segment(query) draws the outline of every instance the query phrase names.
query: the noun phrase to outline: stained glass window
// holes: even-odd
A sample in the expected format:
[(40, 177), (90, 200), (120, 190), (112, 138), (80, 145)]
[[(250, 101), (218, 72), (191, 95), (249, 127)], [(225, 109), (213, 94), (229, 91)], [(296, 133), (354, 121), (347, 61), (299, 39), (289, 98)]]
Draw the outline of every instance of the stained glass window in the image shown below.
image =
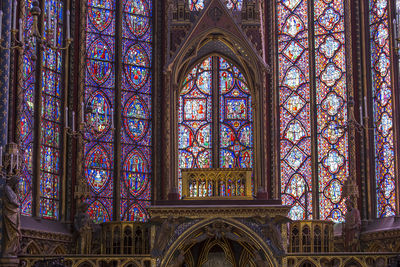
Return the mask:
[[(40, 192), (36, 192), (40, 199), (38, 215), (47, 219), (59, 219), (59, 211), (60, 176), (61, 138), (61, 100), (63, 96), (62, 79), (63, 68), (62, 63), (63, 54), (62, 50), (58, 50), (47, 47), (40, 51), (35, 39), (31, 37), (33, 28), (33, 18), (30, 12), (32, 5), (31, 1), (25, 1), (25, 23), (24, 40), (30, 44), (25, 47), (23, 58), (23, 79), (22, 90), (23, 94), (21, 115), (18, 127), (19, 138), (23, 155), (22, 175), (20, 185), (21, 215), (32, 215), (34, 202), (32, 198), (34, 185), (33, 162), (33, 155), (37, 154), (33, 145), (35, 135), (40, 136), (40, 159), (39, 166), (40, 170), (38, 180)], [(45, 17), (50, 19), (44, 21), (44, 38), (54, 46), (64, 46), (62, 27), (64, 10), (62, 1), (48, 0), (44, 2)], [(36, 101), (40, 101), (40, 129), (34, 129), (35, 113), (39, 112), (35, 108)], [(41, 72), (41, 85), (35, 85), (37, 72)], [(35, 58), (41, 58), (41, 65), (38, 71)], [(34, 93), (40, 90), (40, 94)], [(41, 57), (37, 55), (41, 52)]]
[(320, 219), (330, 219), (334, 221), (344, 221), (345, 206), (342, 191), (343, 184), (349, 175), (348, 168), (348, 135), (345, 125), (347, 122), (347, 97), (346, 74), (345, 45), (344, 1), (340, 0), (335, 0), (328, 3), (322, 0), (314, 0), (315, 50), (315, 62), (317, 114), (318, 172)]
[(219, 87), (219, 102), (217, 106), (220, 108), (219, 121), (219, 134), (220, 138), (219, 145), (219, 167), (224, 168), (253, 168), (253, 117), (251, 105), (251, 98), (249, 89), (243, 76), (237, 67), (228, 63), (225, 59), (219, 57), (219, 73), (218, 77)]
[(228, 9), (231, 9), (236, 11), (240, 11), (242, 9), (243, 1), (244, 0), (228, 0), (227, 2), (226, 0), (226, 5)]
[(98, 222), (104, 222), (112, 219), (113, 211), (113, 183), (112, 174), (114, 166), (113, 154), (114, 144), (114, 134), (112, 128), (111, 110), (114, 106), (115, 88), (115, 7), (115, 2), (110, 0), (102, 1), (93, 0), (88, 2), (86, 34), (87, 64), (85, 88), (85, 103), (88, 111), (85, 115), (85, 120), (91, 123), (90, 131), (86, 133), (87, 142), (84, 148), (84, 172), (91, 189), (91, 194), (88, 211), (92, 219)]
[(139, 1), (125, 0), (124, 5), (123, 28), (123, 76), (122, 99), (121, 99), (123, 123), (122, 124), (122, 159), (121, 167), (122, 171), (121, 178), (121, 220), (138, 221), (145, 221), (148, 215), (144, 209), (150, 205), (150, 200), (151, 155), (152, 151), (151, 146), (152, 131), (151, 130), (151, 112), (152, 108), (151, 101), (151, 87), (152, 77), (150, 68), (152, 53), (152, 40), (151, 19), (152, 1)]
[[(151, 143), (151, 87), (152, 27), (151, 23), (152, 7), (152, 1), (138, 0), (131, 0), (115, 1), (109, 0), (101, 1), (93, 0), (88, 2), (88, 8), (86, 32), (86, 44), (87, 58), (85, 92), (85, 119), (91, 126), (90, 130), (85, 134), (88, 142), (85, 146), (84, 166), (85, 176), (91, 189), (91, 197), (87, 200), (89, 204), (89, 213), (92, 219), (98, 223), (111, 220), (115, 212), (113, 194), (116, 189), (120, 190), (120, 206), (118, 212), (122, 220), (143, 221), (148, 217), (146, 208), (150, 203), (151, 193), (150, 181), (152, 164), (151, 159), (152, 148)], [(118, 40), (122, 45), (122, 67), (121, 88), (116, 88), (116, 78), (115, 70), (117, 49), (115, 45)], [(123, 11), (121, 22), (116, 19), (116, 8), (120, 5)], [(121, 173), (115, 173), (115, 166), (120, 166)], [(114, 187), (117, 178), (120, 182), (120, 188)], [(117, 135), (121, 141), (117, 146), (115, 142)], [(121, 125), (122, 129), (113, 129), (115, 125)], [(117, 152), (122, 158), (113, 157)], [(116, 34), (121, 26), (121, 35)], [(121, 95), (120, 99), (116, 99), (117, 95)], [(113, 116), (119, 113), (123, 116)]]
[(395, 172), (393, 118), (393, 107), (392, 92), (393, 84), (391, 74), (389, 27), (390, 20), (389, 17), (389, 6), (390, 1), (384, 0), (370, 0), (370, 28), (371, 48), (371, 58), (373, 97), (373, 103), (375, 130), (375, 167), (376, 185), (377, 207), (377, 217), (385, 217), (395, 215), (396, 211), (396, 189)]
[[(40, 167), (41, 171), (40, 184), (40, 213), (43, 218), (58, 219), (59, 209), (60, 177), (61, 131), (62, 133), (61, 121), (62, 115), (61, 111), (62, 85), (62, 59), (63, 53), (59, 50), (55, 50), (50, 48), (46, 48), (43, 53), (42, 82), (42, 91), (41, 95), (42, 99), (41, 122), (41, 152)], [(49, 0), (45, 2), (46, 17), (50, 16), (52, 19), (50, 26), (45, 21), (45, 38), (52, 42), (56, 46), (60, 47), (64, 46), (62, 33), (64, 8), (62, 2), (53, 0)]]
[[(60, 170), (61, 144), (61, 120), (62, 116), (61, 107), (61, 101), (63, 96), (62, 75), (63, 70), (62, 63), (63, 54), (62, 50), (53, 49), (48, 46), (40, 50), (36, 43), (36, 39), (32, 38), (33, 24), (33, 18), (30, 12), (32, 5), (32, 1), (25, 1), (25, 23), (24, 40), (30, 44), (25, 46), (23, 57), (22, 107), (18, 129), (19, 139), (21, 146), (23, 162), (22, 167), (22, 176), (20, 182), (21, 215), (32, 215), (34, 205), (32, 196), (36, 186), (32, 181), (38, 181), (39, 187), (39, 209), (35, 215), (54, 220), (59, 219)], [(44, 3), (45, 17), (50, 19), (43, 20), (44, 34), (45, 40), (53, 46), (63, 47), (64, 43), (62, 31), (65, 11), (62, 1), (46, 0)], [(34, 135), (38, 135), (40, 144), (39, 177), (34, 180), (33, 155), (37, 154), (33, 147)], [(34, 122), (36, 118), (40, 118), (40, 129), (35, 129)], [(39, 77), (41, 84), (37, 85), (37, 72), (42, 73)], [(40, 101), (40, 109), (36, 111), (35, 104)], [(38, 67), (36, 58), (41, 58), (41, 63)], [(35, 117), (35, 113), (40, 111), (40, 117)]]
[(189, 7), (190, 11), (199, 11), (203, 9), (204, 8), (204, 4), (205, 0), (190, 0), (188, 1), (189, 3)]
[[(245, 79), (237, 67), (220, 57), (209, 57), (194, 67), (187, 76), (180, 93), (179, 104), (178, 155), (179, 177), (181, 177), (180, 168), (253, 168), (253, 112), (251, 106), (251, 95)], [(213, 140), (213, 133), (217, 133), (218, 140)]]
[[(36, 67), (33, 57), (36, 57), (36, 43), (32, 42), (32, 45), (27, 47), (24, 51), (23, 60), (23, 85), (22, 83), (23, 100), (21, 110), (20, 125), (18, 125), (18, 132), (20, 140), (21, 149), (23, 152), (23, 157), (24, 163), (20, 183), (20, 191), (21, 215), (32, 215), (32, 196), (33, 164), (32, 160), (33, 152), (33, 127), (34, 123), (35, 83)], [(31, 0), (25, 0), (25, 11), (26, 15), (25, 20), (25, 24), (24, 39), (27, 40), (32, 33), (33, 27), (33, 18), (30, 13), (31, 5)]]
[(292, 207), (289, 214), (292, 219), (312, 219), (312, 194), (311, 165), (311, 133), (310, 110), (309, 53), (308, 28), (308, 14), (307, 1), (279, 1), (278, 6), (278, 26), (280, 31), (278, 48), (279, 52), (280, 110), (281, 123), (280, 128), (281, 144), (281, 191), (283, 203)]
[[(346, 127), (347, 119), (347, 100), (344, 19), (344, 1), (340, 0), (327, 1), (313, 0), (313, 13), (309, 9), (309, 1), (278, 0), (279, 54), (280, 106), (281, 128), (281, 191), (283, 203), (292, 207), (288, 215), (294, 219), (313, 219), (312, 208), (314, 203), (318, 203), (319, 218), (337, 221), (343, 221), (345, 212), (344, 199), (342, 195), (343, 182), (348, 178), (348, 139)], [(318, 167), (314, 174), (312, 167), (312, 144), (316, 144), (317, 148), (316, 163)], [(310, 90), (310, 74), (316, 75), (314, 90)], [(309, 14), (313, 14), (313, 31), (310, 34), (309, 20)], [(313, 34), (314, 51), (309, 50), (310, 40), (309, 35)], [(318, 200), (312, 199), (312, 190), (318, 191)], [(316, 114), (316, 125), (312, 124), (311, 112)], [(312, 179), (317, 179), (318, 188), (312, 188)], [(310, 69), (310, 60), (315, 60), (315, 69)], [(311, 105), (310, 98), (315, 94), (315, 105)], [(310, 130), (316, 127), (316, 134), (313, 138)]]
[[(190, 11), (198, 11), (202, 10), (205, 6), (206, 0), (189, 0), (188, 2)], [(236, 11), (241, 11), (243, 4), (243, 0), (227, 0), (226, 3), (226, 7), (229, 9)]]

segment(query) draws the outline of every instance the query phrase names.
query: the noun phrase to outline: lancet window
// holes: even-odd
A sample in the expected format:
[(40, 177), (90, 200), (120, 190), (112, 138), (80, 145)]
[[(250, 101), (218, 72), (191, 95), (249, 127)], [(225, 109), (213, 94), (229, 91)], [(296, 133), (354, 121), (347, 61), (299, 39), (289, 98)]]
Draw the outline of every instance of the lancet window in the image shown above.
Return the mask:
[[(151, 196), (152, 142), (152, 74), (151, 70), (152, 54), (152, 1), (140, 0), (93, 0), (87, 2), (86, 47), (86, 68), (84, 94), (84, 120), (90, 127), (85, 134), (84, 157), (83, 162), (84, 176), (90, 187), (90, 197), (86, 200), (89, 204), (89, 213), (92, 219), (99, 223), (115, 219), (134, 221), (142, 221), (147, 220), (146, 208), (150, 203)], [(123, 16), (117, 15), (120, 9)], [(117, 52), (122, 49), (122, 53)]]

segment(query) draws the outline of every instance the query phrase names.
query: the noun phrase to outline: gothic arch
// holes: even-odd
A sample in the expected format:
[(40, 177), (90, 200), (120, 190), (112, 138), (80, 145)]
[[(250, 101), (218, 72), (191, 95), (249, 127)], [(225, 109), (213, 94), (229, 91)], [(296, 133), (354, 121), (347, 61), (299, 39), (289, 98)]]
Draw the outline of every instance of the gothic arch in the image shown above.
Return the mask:
[(364, 264), (360, 261), (357, 259), (353, 257), (349, 259), (343, 263), (343, 266), (348, 267), (361, 267), (366, 266), (364, 262)]
[(230, 32), (220, 28), (210, 28), (196, 37), (190, 38), (192, 36), (189, 35), (174, 57), (169, 62), (166, 69), (170, 74), (171, 82), (176, 85), (180, 85), (185, 76), (181, 74), (187, 74), (196, 63), (209, 54), (216, 53), (224, 57), (229, 58), (240, 68), (246, 78), (251, 90), (254, 94), (261, 89), (260, 87), (264, 82), (264, 78), (265, 72), (269, 70), (269, 66), (264, 61), (257, 53), (250, 43), (242, 38), (238, 37)]
[[(177, 183), (178, 163), (178, 159), (177, 155), (178, 147), (177, 137), (179, 96), (182, 85), (187, 73), (199, 62), (203, 59), (214, 55), (222, 57), (236, 66), (241, 71), (247, 82), (252, 99), (252, 108), (254, 116), (254, 126), (253, 131), (254, 141), (254, 180), (257, 185), (255, 192), (262, 188), (264, 183), (261, 172), (261, 168), (259, 168), (261, 157), (261, 118), (263, 115), (263, 110), (262, 89), (265, 88), (263, 80), (264, 75), (263, 70), (257, 60), (251, 65), (247, 60), (240, 57), (235, 57), (236, 50), (234, 46), (224, 46), (225, 48), (229, 47), (234, 52), (230, 54), (225, 51), (214, 50), (205, 52), (198, 53), (198, 51), (194, 52), (193, 56), (184, 56), (181, 61), (175, 61), (167, 75), (171, 79), (169, 84), (172, 92), (171, 107), (175, 107), (170, 114), (171, 128), (171, 133), (175, 133), (171, 138), (172, 143), (171, 160), (171, 164), (175, 170), (171, 174), (171, 184)], [(204, 35), (202, 40), (195, 39), (191, 41), (196, 50), (200, 49), (198, 43), (214, 43), (213, 48), (226, 42), (228, 39), (220, 40), (221, 36), (212, 38), (208, 35)], [(176, 184), (172, 187), (178, 188)], [(245, 52), (247, 55), (251, 53)]]
[(254, 80), (252, 77), (246, 74), (245, 68), (243, 65), (230, 55), (227, 54), (220, 51), (212, 51), (212, 52), (202, 55), (191, 60), (189, 65), (185, 66), (185, 67), (177, 70), (173, 72), (178, 74), (176, 78), (178, 87), (177, 85), (176, 89), (178, 90), (178, 95), (183, 88), (182, 87), (183, 84), (185, 79), (192, 69), (196, 67), (196, 66), (207, 58), (213, 56), (220, 57), (225, 59), (231, 64), (238, 68), (239, 70), (243, 75), (246, 81), (249, 86), (249, 89), (252, 97), (255, 97), (256, 95), (255, 87), (250, 85), (249, 79), (250, 80)]
[(142, 266), (136, 261), (129, 261), (122, 266), (126, 267), (135, 267)]
[(42, 251), (39, 246), (35, 241), (31, 240), (27, 245), (24, 250), (25, 253), (29, 255), (38, 255), (42, 254)]
[(181, 234), (177, 238), (169, 247), (161, 260), (160, 266), (163, 267), (169, 266), (173, 260), (173, 256), (177, 251), (182, 250), (186, 250), (189, 248), (186, 248), (188, 241), (195, 237), (196, 233), (197, 233), (206, 227), (211, 225), (215, 223), (223, 223), (231, 226), (233, 230), (236, 230), (241, 233), (242, 236), (250, 246), (253, 246), (253, 249), (261, 252), (266, 260), (265, 261), (268, 266), (280, 266), (271, 248), (256, 232), (237, 220), (228, 218), (212, 218), (210, 219), (205, 219), (200, 221), (187, 229)]
[[(266, 192), (266, 185), (263, 168), (261, 163), (263, 142), (262, 129), (262, 118), (266, 116), (263, 103), (265, 102), (266, 75), (269, 70), (268, 66), (240, 27), (234, 20), (220, 0), (211, 0), (206, 5), (199, 18), (180, 46), (172, 57), (168, 59), (164, 68), (165, 72), (164, 79), (165, 88), (164, 93), (164, 106), (161, 119), (165, 122), (163, 129), (165, 140), (163, 144), (165, 153), (162, 155), (165, 166), (163, 176), (168, 180), (168, 187), (164, 189), (165, 197), (167, 194), (169, 199), (178, 199), (178, 159), (177, 155), (178, 147), (178, 137), (177, 132), (179, 91), (184, 78), (194, 64), (210, 54), (219, 55), (229, 60), (239, 68), (246, 79), (252, 95), (253, 102), (254, 126), (253, 130), (254, 142), (254, 163), (253, 167), (254, 193)], [(213, 11), (217, 11), (216, 17)]]
[(84, 260), (82, 260), (80, 261), (73, 266), (82, 267), (90, 267), (95, 266), (94, 262), (92, 261)]
[(300, 262), (297, 266), (300, 267), (315, 267), (319, 265), (318, 263), (311, 259), (307, 259), (305, 260)]
[(55, 247), (54, 248), (50, 254), (59, 255), (67, 254), (67, 250), (64, 245), (60, 245), (62, 244), (59, 245)]
[(233, 265), (234, 265), (234, 261), (231, 248), (229, 246), (227, 243), (223, 242), (220, 240), (214, 240), (207, 244), (206, 248), (202, 250), (200, 257), (200, 258), (202, 261), (200, 263), (201, 266), (207, 262), (209, 253), (211, 249), (215, 246), (219, 246), (224, 252), (228, 257), (227, 257), (229, 262)]

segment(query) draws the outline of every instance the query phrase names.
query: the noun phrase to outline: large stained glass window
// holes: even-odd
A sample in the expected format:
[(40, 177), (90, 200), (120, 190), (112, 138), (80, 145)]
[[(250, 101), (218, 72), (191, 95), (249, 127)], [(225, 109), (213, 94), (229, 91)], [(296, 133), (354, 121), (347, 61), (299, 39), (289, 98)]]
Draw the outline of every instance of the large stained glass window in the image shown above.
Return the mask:
[(245, 79), (239, 69), (223, 58), (214, 56), (205, 59), (194, 67), (187, 76), (180, 92), (179, 104), (178, 155), (179, 177), (181, 177), (180, 169), (185, 168), (253, 168), (253, 112), (251, 106), (251, 95)]
[[(283, 203), (292, 207), (288, 215), (294, 219), (309, 219), (316, 218), (343, 221), (345, 212), (344, 199), (342, 195), (343, 184), (348, 176), (348, 157), (347, 130), (344, 126), (347, 122), (346, 95), (346, 74), (344, 20), (344, 0), (325, 1), (319, 0), (312, 1), (312, 13), (310, 9), (310, 1), (299, 1), (283, 0), (277, 2), (279, 37), (279, 66), (281, 134), (281, 191)], [(311, 149), (313, 145), (317, 148), (316, 162), (311, 163), (312, 153)], [(318, 205), (319, 215), (312, 214), (313, 205)], [(312, 191), (318, 191), (318, 200), (312, 199)], [(310, 80), (310, 75), (315, 75), (315, 83), (311, 87)], [(311, 113), (315, 114), (316, 125), (311, 123), (312, 119)], [(317, 179), (317, 188), (312, 188), (313, 179)], [(310, 41), (315, 46), (315, 51), (309, 49)], [(310, 61), (315, 61), (315, 68), (310, 68)], [(316, 134), (312, 137), (311, 128), (316, 128)], [(315, 95), (315, 103), (311, 104), (310, 98)], [(313, 27), (309, 27), (308, 21), (313, 20)], [(318, 166), (316, 170), (311, 169), (313, 165)]]
[[(33, 155), (37, 155), (33, 145), (35, 135), (40, 136), (40, 159), (38, 168), (40, 169), (38, 180), (40, 192), (36, 192), (40, 199), (38, 214), (34, 214), (47, 219), (59, 219), (59, 211), (60, 175), (61, 139), (61, 129), (63, 86), (62, 76), (63, 68), (62, 63), (63, 51), (47, 47), (40, 51), (36, 45), (35, 40), (32, 36), (33, 24), (33, 18), (30, 12), (33, 2), (29, 0), (25, 3), (25, 23), (24, 40), (31, 45), (25, 46), (23, 58), (23, 80), (22, 89), (23, 95), (20, 122), (18, 129), (23, 159), (22, 174), (20, 186), (21, 215), (32, 215), (34, 203), (32, 197), (35, 186), (33, 183), (34, 179)], [(46, 0), (44, 6), (46, 20), (43, 20), (44, 30), (44, 37), (49, 44), (60, 47), (64, 46), (63, 32), (64, 8), (62, 1)], [(41, 84), (36, 86), (37, 71), (41, 73)], [(40, 119), (40, 127), (35, 130), (34, 125), (35, 119)], [(38, 70), (35, 58), (40, 58), (42, 61)], [(40, 110), (35, 107), (36, 101), (40, 102)], [(34, 114), (39, 111), (41, 116), (35, 118)]]
[[(87, 57), (84, 104), (85, 108), (85, 120), (92, 127), (84, 134), (89, 141), (85, 144), (84, 159), (84, 174), (91, 190), (91, 197), (87, 200), (89, 204), (89, 213), (92, 219), (98, 223), (111, 220), (115, 217), (114, 213), (120, 214), (120, 220), (143, 221), (148, 217), (145, 207), (149, 206), (151, 189), (150, 184), (152, 163), (151, 158), (152, 149), (151, 144), (151, 93), (152, 31), (151, 23), (152, 7), (152, 1), (140, 0), (102, 1), (92, 0), (87, 3), (86, 49)], [(120, 194), (120, 207), (115, 207), (114, 190), (119, 190)], [(116, 62), (121, 62), (121, 77), (116, 76)], [(117, 19), (116, 12), (117, 8), (123, 8), (122, 17)], [(118, 59), (118, 48), (122, 50), (122, 56)], [(115, 173), (115, 166), (119, 166), (120, 173)], [(120, 48), (115, 47), (117, 42), (122, 44)], [(120, 80), (122, 87), (115, 87)], [(121, 129), (114, 128), (121, 124)], [(122, 157), (114, 157), (118, 153)], [(116, 188), (114, 184), (118, 184), (120, 188)]]
[[(57, 219), (59, 211), (60, 173), (61, 136), (62, 130), (61, 123), (62, 115), (61, 110), (62, 100), (62, 86), (63, 82), (62, 77), (62, 59), (63, 53), (59, 50), (55, 50), (47, 47), (43, 52), (42, 74), (41, 111), (41, 149), (40, 168), (41, 172), (40, 183), (40, 213), (42, 217), (52, 219)], [(52, 18), (50, 26), (45, 23), (45, 38), (52, 42), (56, 46), (60, 47), (64, 46), (62, 33), (64, 8), (62, 2), (53, 0), (49, 0), (45, 2), (46, 17), (49, 16)]]
[(280, 106), (281, 166), (281, 191), (283, 203), (292, 207), (289, 214), (292, 219), (312, 219), (312, 190), (311, 167), (311, 134), (310, 111), (310, 92), (309, 67), (308, 14), (307, 1), (279, 1), (277, 6), (278, 10), (278, 26), (280, 31), (278, 48), (279, 54), (279, 74), (280, 88), (279, 86), (280, 97), (279, 102)]
[(334, 0), (329, 2), (321, 0), (314, 0), (315, 54), (316, 95), (317, 115), (318, 169), (318, 184), (320, 219), (330, 219), (334, 221), (343, 221), (346, 209), (342, 195), (342, 187), (349, 174), (348, 169), (348, 136), (346, 128), (344, 127), (347, 122), (347, 97), (346, 74), (345, 45), (344, 0)]
[(371, 55), (371, 64), (373, 95), (374, 122), (375, 126), (375, 165), (377, 208), (377, 217), (383, 217), (395, 215), (396, 211), (396, 192), (395, 169), (394, 146), (393, 117), (393, 102), (392, 98), (393, 92), (393, 83), (391, 73), (389, 26), (390, 21), (389, 16), (389, 7), (390, 1), (386, 0), (376, 1), (378, 0), (370, 0), (370, 21)]
[(85, 116), (86, 121), (90, 122), (90, 130), (85, 134), (88, 141), (85, 145), (84, 150), (84, 174), (90, 186), (91, 194), (88, 210), (92, 218), (98, 222), (108, 221), (112, 219), (113, 211), (113, 184), (114, 152), (114, 133), (112, 127), (112, 110), (114, 106), (115, 88), (115, 2), (110, 0), (102, 1), (88, 1), (86, 35), (87, 63), (85, 89), (85, 103), (87, 112)]
[(152, 50), (151, 39), (152, 41), (151, 19), (152, 1), (142, 1), (124, 0), (123, 31), (123, 76), (122, 99), (121, 99), (123, 123), (122, 124), (122, 153), (121, 196), (121, 220), (138, 221), (144, 221), (147, 215), (144, 209), (150, 204), (150, 199), (151, 155), (152, 151), (151, 146), (151, 139), (152, 135), (151, 126), (151, 112), (152, 108), (151, 87), (152, 77), (150, 68), (151, 64)]
[[(23, 152), (23, 159), (24, 161), (20, 183), (20, 191), (21, 215), (32, 215), (32, 196), (33, 164), (32, 160), (33, 152), (33, 137), (34, 115), (36, 66), (33, 57), (36, 57), (36, 44), (32, 41), (32, 45), (27, 47), (24, 51), (23, 58), (23, 82), (22, 87), (23, 97), (20, 121), (18, 127), (18, 132), (20, 140), (21, 149)], [(33, 27), (33, 18), (30, 13), (31, 5), (31, 0), (25, 0), (25, 24), (24, 39), (28, 41), (28, 36), (32, 35)]]

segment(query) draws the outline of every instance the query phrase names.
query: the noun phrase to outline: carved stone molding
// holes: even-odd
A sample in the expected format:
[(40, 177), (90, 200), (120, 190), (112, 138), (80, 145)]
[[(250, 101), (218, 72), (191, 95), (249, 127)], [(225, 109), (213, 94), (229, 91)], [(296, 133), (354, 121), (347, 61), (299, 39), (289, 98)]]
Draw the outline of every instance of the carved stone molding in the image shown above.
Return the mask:
[(204, 205), (191, 205), (169, 206), (153, 206), (149, 208), (149, 212), (151, 217), (167, 218), (170, 216), (186, 217), (191, 219), (206, 218), (220, 217), (221, 218), (244, 218), (258, 216), (263, 216), (268, 215), (272, 217), (279, 215), (285, 216), (289, 211), (288, 207), (276, 205), (276, 206), (255, 205), (237, 206), (228, 205), (212, 206), (202, 204)]

